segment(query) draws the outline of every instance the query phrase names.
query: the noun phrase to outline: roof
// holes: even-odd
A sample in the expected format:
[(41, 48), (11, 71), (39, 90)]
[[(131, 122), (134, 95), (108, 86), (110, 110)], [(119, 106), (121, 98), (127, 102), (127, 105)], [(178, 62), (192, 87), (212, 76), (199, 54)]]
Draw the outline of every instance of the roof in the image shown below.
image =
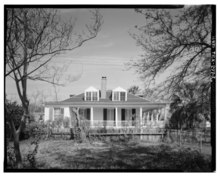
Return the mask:
[(91, 86), (85, 90), (86, 92), (89, 91), (98, 91), (98, 89), (94, 88), (96, 87)]
[(116, 92), (117, 91), (123, 92), (126, 92), (126, 90), (120, 87), (118, 87), (112, 90)]
[(55, 102), (48, 102), (44, 105), (47, 106), (68, 106), (75, 105), (88, 107), (89, 106), (106, 107), (112, 106), (112, 107), (116, 106), (125, 107), (146, 106), (162, 106), (166, 105), (166, 103), (156, 102), (151, 102), (145, 99), (134, 95), (129, 93), (127, 93), (127, 101), (112, 101), (112, 90), (107, 90), (106, 93), (106, 97), (105, 99), (101, 99), (100, 97), (99, 101), (84, 101), (84, 93), (83, 93), (67, 99), (63, 101)]

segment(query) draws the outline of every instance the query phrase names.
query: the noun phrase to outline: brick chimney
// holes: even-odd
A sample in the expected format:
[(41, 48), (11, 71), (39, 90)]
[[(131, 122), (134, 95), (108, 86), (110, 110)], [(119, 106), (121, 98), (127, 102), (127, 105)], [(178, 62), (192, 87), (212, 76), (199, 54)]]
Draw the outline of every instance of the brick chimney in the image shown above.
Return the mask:
[(106, 92), (107, 82), (107, 78), (106, 77), (102, 77), (101, 82), (101, 99), (105, 99), (106, 97)]

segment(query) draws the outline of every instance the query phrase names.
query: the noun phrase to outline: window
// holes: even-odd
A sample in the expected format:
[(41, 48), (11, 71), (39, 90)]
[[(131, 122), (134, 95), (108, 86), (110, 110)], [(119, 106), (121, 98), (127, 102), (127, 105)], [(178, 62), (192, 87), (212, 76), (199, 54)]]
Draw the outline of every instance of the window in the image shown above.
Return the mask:
[(120, 92), (120, 99), (121, 101), (125, 101), (125, 92)]
[(92, 99), (92, 97), (91, 94), (92, 96), (91, 92), (86, 92), (86, 100), (91, 101)]
[(54, 119), (63, 118), (64, 116), (64, 108), (54, 108)]
[(126, 92), (115, 91), (114, 93), (113, 91), (113, 101), (126, 101)]
[(86, 99), (84, 100), (89, 101), (98, 101), (98, 92), (92, 91), (88, 91), (90, 92), (86, 92)]
[(119, 92), (114, 92), (114, 101), (119, 101)]
[(97, 92), (93, 92), (93, 96), (91, 97), (93, 97), (93, 101), (97, 101), (98, 99), (98, 93)]

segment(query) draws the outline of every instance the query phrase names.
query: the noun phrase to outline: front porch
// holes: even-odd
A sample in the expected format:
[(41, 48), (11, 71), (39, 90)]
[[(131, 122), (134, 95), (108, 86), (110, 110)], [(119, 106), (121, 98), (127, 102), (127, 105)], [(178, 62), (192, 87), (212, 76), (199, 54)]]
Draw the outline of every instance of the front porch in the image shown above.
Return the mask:
[(80, 108), (80, 117), (86, 124), (88, 126), (91, 128), (100, 128), (98, 127), (105, 128), (128, 128), (141, 127), (162, 128), (165, 126), (166, 120), (166, 110), (163, 106), (163, 108), (152, 109), (146, 108), (139, 107), (141, 108), (124, 108), (120, 107), (110, 108), (103, 108), (91, 107), (89, 108)]

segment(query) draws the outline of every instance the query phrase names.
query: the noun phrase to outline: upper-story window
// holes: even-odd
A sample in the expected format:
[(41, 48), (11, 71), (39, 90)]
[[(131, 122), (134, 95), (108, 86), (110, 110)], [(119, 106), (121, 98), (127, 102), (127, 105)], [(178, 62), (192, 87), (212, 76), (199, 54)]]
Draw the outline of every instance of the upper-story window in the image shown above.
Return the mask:
[(94, 88), (95, 87), (89, 87), (89, 88), (85, 90), (85, 92), (84, 97), (86, 98), (84, 98), (86, 102), (87, 101), (99, 101), (99, 90)]
[(86, 92), (86, 100), (91, 101), (92, 99), (92, 92)]
[(120, 100), (122, 101), (126, 101), (126, 92), (120, 92)]
[(98, 92), (92, 92), (93, 101), (97, 101), (98, 99)]
[(120, 100), (119, 97), (120, 92), (115, 92), (113, 93), (114, 99), (113, 97), (114, 101), (119, 101)]
[(126, 90), (121, 88), (122, 87), (117, 87), (119, 88), (113, 89), (112, 101), (127, 101), (127, 91)]

